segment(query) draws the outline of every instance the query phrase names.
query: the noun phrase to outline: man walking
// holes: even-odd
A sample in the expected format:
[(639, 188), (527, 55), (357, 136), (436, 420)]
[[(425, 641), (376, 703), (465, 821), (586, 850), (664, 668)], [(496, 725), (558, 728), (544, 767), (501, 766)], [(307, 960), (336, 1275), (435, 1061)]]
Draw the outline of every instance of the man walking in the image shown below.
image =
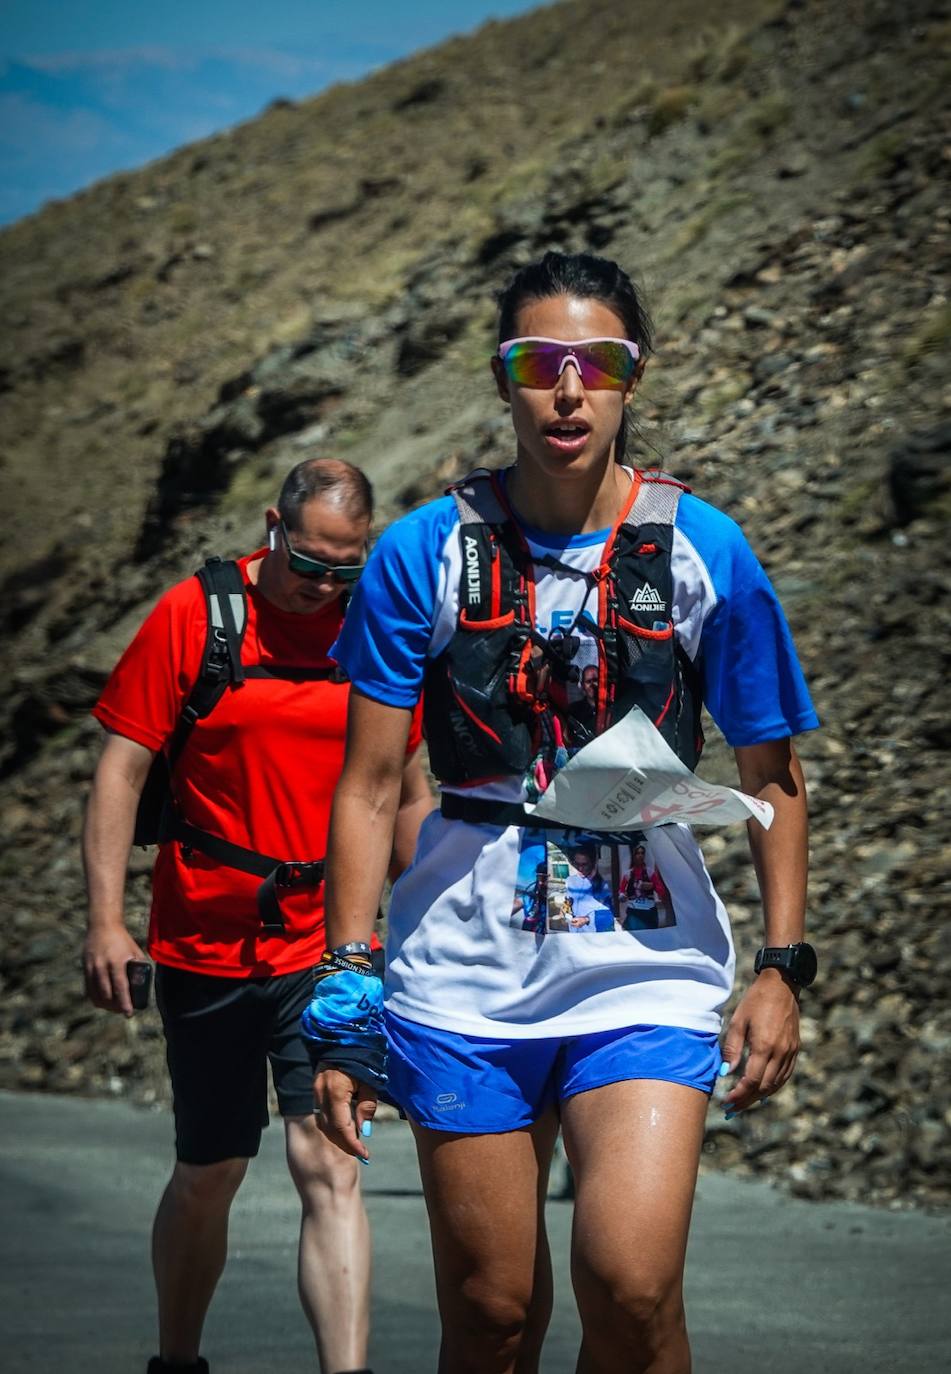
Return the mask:
[[(285, 1125), (287, 1160), (302, 1203), (298, 1277), (302, 1305), (313, 1328), (322, 1374), (363, 1369), (366, 1361), (370, 1249), (355, 1160), (328, 1143), (313, 1121), (312, 1070), (297, 1029), (325, 943), (319, 861), (324, 853), (331, 801), (343, 759), (349, 685), (336, 681), (327, 654), (343, 619), (342, 592), (360, 574), (372, 516), (372, 490), (361, 471), (335, 459), (303, 461), (288, 474), (276, 505), (266, 510), (267, 547), (238, 561), (244, 596), (218, 596), (232, 638), (243, 628), (237, 671), (211, 712), (193, 724), (173, 766), (171, 795), (155, 869), (148, 949), (156, 965), (156, 994), (164, 1025), (175, 1110), (177, 1161), (155, 1217), (152, 1252), (158, 1299), (160, 1351), (148, 1371), (208, 1370), (199, 1350), (203, 1322), (226, 1259), (229, 1209), (267, 1122), (267, 1060)], [(88, 995), (98, 1007), (131, 1015), (127, 962), (144, 956), (124, 924), (123, 890), (139, 799), (157, 751), (168, 750), (205, 661), (211, 602), (194, 576), (163, 595), (118, 664), (93, 712), (108, 732), (88, 803), (83, 844), (90, 907), (84, 961)], [(415, 752), (420, 732), (414, 727), (406, 762), (393, 860), (394, 874), (410, 863), (419, 825), (433, 804)]]

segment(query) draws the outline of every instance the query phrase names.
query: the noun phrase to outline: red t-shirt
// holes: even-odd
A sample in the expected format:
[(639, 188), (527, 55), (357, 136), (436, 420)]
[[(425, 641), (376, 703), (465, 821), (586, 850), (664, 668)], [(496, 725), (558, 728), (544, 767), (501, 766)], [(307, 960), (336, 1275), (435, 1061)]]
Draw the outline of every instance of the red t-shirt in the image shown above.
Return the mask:
[[(195, 724), (175, 770), (175, 793), (182, 814), (192, 825), (247, 848), (281, 859), (320, 859), (325, 855), (332, 797), (343, 763), (349, 685), (325, 681), (294, 682), (282, 679), (247, 679), (242, 686), (229, 688), (209, 716)], [(325, 949), (322, 888), (294, 888), (280, 896), (287, 935), (262, 937), (257, 902), (259, 878), (220, 864), (196, 850), (186, 856), (177, 841), (161, 845), (154, 868), (148, 949), (158, 963), (193, 971), (233, 977), (266, 976), (297, 971), (316, 963)], [(166, 746), (200, 669), (206, 634), (205, 596), (196, 576), (173, 586), (159, 601), (116, 666), (93, 712), (102, 725), (154, 751)], [(247, 623), (241, 661), (301, 668), (325, 666), (342, 619), (339, 600), (309, 616), (286, 612), (271, 604), (247, 579), (247, 565), (264, 554), (263, 549), (239, 561), (247, 586)], [(420, 731), (418, 710), (411, 726), (409, 752), (418, 747)]]

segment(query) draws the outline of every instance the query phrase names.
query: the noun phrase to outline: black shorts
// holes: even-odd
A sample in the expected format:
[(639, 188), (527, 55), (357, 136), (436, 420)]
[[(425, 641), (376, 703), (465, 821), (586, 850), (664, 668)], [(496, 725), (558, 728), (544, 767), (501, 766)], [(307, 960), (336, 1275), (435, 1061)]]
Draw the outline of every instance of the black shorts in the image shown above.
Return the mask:
[(262, 1129), (268, 1124), (267, 1093), (267, 1064), (269, 1059), (281, 1116), (310, 1116), (313, 1111), (313, 1074), (299, 1028), (300, 1016), (312, 996), (313, 969), (266, 978), (233, 978), (200, 974), (159, 965), (156, 969), (156, 1000), (163, 1020), (173, 1092), (177, 1159), (188, 1164), (209, 1164), (231, 1158), (250, 1158), (258, 1153)]

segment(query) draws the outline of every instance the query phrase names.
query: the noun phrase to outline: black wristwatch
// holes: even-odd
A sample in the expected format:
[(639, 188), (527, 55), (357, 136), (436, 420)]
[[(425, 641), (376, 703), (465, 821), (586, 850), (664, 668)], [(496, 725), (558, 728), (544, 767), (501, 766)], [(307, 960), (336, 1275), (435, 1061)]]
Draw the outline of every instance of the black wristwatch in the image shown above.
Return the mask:
[(754, 971), (757, 975), (765, 968), (777, 968), (794, 983), (803, 988), (810, 986), (815, 979), (818, 967), (816, 951), (809, 943), (801, 942), (782, 947), (762, 947), (755, 956)]

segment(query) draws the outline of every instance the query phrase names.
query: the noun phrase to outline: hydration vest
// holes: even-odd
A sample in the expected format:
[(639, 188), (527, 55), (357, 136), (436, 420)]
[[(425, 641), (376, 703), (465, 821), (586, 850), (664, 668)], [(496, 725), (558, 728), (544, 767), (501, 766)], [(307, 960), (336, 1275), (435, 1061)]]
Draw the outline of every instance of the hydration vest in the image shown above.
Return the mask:
[[(449, 489), (458, 506), (462, 567), (456, 628), (447, 646), (428, 664), (424, 686), (424, 720), (431, 767), (439, 781), (453, 786), (529, 774), (541, 765), (543, 791), (551, 773), (573, 753), (638, 705), (688, 767), (694, 768), (703, 747), (699, 674), (677, 641), (671, 615), (673, 594), (671, 559), (674, 526), (680, 495), (689, 488), (664, 473), (635, 471), (629, 495), (604, 545), (601, 564), (590, 573), (568, 566), (550, 554), (534, 559), (507, 500), (499, 474), (479, 469)], [(536, 629), (534, 564), (547, 567), (597, 588), (597, 622), (581, 610), (570, 628), (544, 638)], [(574, 659), (579, 643), (574, 631), (582, 623), (597, 645), (597, 683), (590, 702), (579, 690), (581, 675)]]

